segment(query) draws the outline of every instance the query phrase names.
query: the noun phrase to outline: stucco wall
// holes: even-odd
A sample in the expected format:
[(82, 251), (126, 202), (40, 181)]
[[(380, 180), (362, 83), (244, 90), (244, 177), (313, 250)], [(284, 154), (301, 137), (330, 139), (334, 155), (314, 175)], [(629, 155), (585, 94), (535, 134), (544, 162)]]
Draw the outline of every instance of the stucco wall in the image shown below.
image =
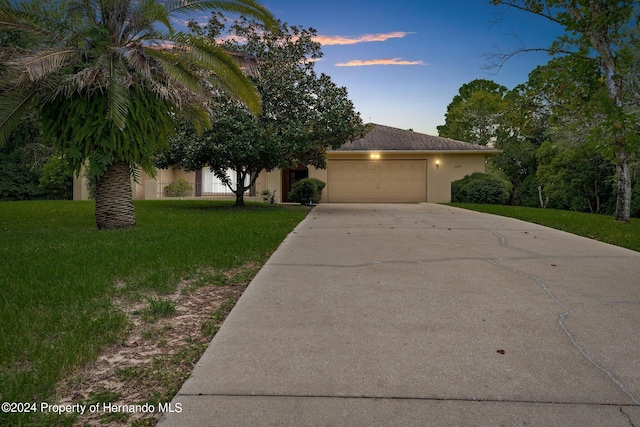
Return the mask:
[[(427, 190), (426, 201), (433, 203), (447, 203), (451, 201), (451, 183), (472, 173), (485, 171), (485, 155), (481, 153), (477, 154), (450, 153), (380, 153), (381, 159), (398, 160), (425, 159), (427, 166)], [(258, 181), (258, 193), (264, 189), (276, 190), (276, 203), (281, 203), (281, 169), (268, 172), (263, 171)], [(327, 196), (331, 183), (329, 182), (327, 169), (317, 169), (309, 167), (309, 177), (314, 177), (327, 183), (327, 189), (323, 193), (321, 203), (327, 203)], [(369, 161), (371, 153), (365, 152), (349, 152), (336, 155), (330, 155), (329, 159), (341, 159)]]
[(427, 168), (427, 201), (433, 203), (449, 203), (451, 200), (451, 183), (475, 172), (485, 172), (485, 156), (481, 154), (443, 154), (441, 155), (433, 155), (428, 159)]
[[(309, 174), (309, 178), (315, 178), (327, 183), (327, 169), (317, 169), (311, 166), (309, 168), (308, 166)], [(322, 199), (321, 197), (320, 203), (326, 203), (327, 200), (326, 191), (323, 190)]]
[(161, 193), (161, 189), (168, 184), (170, 184), (179, 179), (183, 179), (192, 185), (195, 191), (196, 172), (189, 172), (179, 169), (157, 169), (155, 179), (151, 178), (147, 173), (141, 172), (140, 184), (134, 183), (133, 187), (134, 195), (134, 199), (139, 200), (151, 200), (164, 197)]
[[(440, 153), (384, 152), (379, 154), (378, 159), (401, 160), (422, 159), (426, 160), (427, 181), (426, 185), (427, 191), (426, 198), (427, 202), (436, 203), (447, 203), (451, 201), (451, 182), (461, 179), (473, 172), (485, 172), (485, 155), (481, 153)], [(155, 181), (145, 173), (141, 172), (140, 184), (133, 183), (132, 188), (134, 199), (153, 199), (158, 197), (159, 183), (167, 184), (181, 178), (193, 184), (196, 178), (196, 173), (173, 169), (157, 170)], [(262, 200), (261, 192), (264, 190), (275, 191), (275, 203), (282, 203), (282, 171), (278, 169), (270, 172), (262, 171), (256, 183), (256, 200)], [(329, 159), (345, 159), (363, 161), (371, 161), (371, 152), (335, 152), (327, 154)], [(327, 169), (317, 169), (309, 166), (309, 177), (320, 179), (327, 184), (327, 189), (323, 193), (321, 203), (327, 203), (327, 195), (331, 184), (328, 178), (330, 174)], [(85, 200), (89, 197), (86, 188), (86, 179), (82, 176), (74, 181), (74, 200)]]
[(264, 169), (260, 174), (258, 179), (256, 182), (256, 186), (257, 194), (261, 197), (262, 191), (267, 190), (271, 192), (275, 191), (275, 202), (280, 204), (282, 200), (281, 195), (281, 171), (278, 169), (267, 173)]

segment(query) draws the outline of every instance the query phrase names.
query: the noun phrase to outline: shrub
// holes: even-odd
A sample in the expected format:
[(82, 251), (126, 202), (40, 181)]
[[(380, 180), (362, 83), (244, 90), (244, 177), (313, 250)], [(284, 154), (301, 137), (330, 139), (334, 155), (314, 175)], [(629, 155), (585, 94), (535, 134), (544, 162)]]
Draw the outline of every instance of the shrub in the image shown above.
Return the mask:
[(473, 173), (460, 180), (452, 182), (451, 187), (453, 203), (471, 203), (494, 204), (505, 204), (508, 202), (511, 190), (511, 186), (509, 182), (485, 173)]
[(539, 183), (535, 174), (530, 174), (525, 178), (517, 189), (515, 189), (513, 197), (513, 204), (518, 206), (535, 207), (541, 207), (538, 189)]
[(305, 178), (295, 183), (289, 195), (290, 200), (302, 204), (307, 204), (318, 203), (320, 200), (322, 191), (326, 184), (322, 181), (314, 178)]
[(325, 188), (326, 184), (326, 183), (316, 178), (306, 178), (309, 180), (315, 183), (318, 191), (319, 198), (320, 198), (322, 191)]
[(164, 188), (164, 192), (166, 197), (181, 197), (188, 196), (192, 194), (192, 186), (186, 180), (182, 179), (178, 179)]
[(270, 204), (275, 204), (275, 194), (277, 190), (274, 190), (272, 193), (270, 190), (266, 189), (261, 192), (263, 201)]
[(73, 179), (72, 172), (66, 161), (58, 157), (54, 156), (45, 164), (39, 182), (39, 187), (43, 192), (45, 198), (55, 200), (71, 200), (73, 197)]
[(42, 191), (38, 186), (38, 174), (25, 166), (20, 159), (19, 153), (15, 152), (9, 155), (0, 154), (0, 201), (10, 201), (40, 199), (44, 197)]

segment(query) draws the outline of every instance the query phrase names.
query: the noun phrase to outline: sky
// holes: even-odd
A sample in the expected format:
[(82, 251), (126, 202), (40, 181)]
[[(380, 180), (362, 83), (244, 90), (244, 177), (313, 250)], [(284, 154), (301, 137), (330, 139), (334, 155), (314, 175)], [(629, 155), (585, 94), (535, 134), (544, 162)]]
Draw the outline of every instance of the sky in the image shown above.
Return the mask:
[[(543, 52), (523, 54), (508, 61), (499, 69), (486, 70), (491, 61), (486, 54), (512, 51), (518, 47), (547, 48), (563, 28), (540, 17), (513, 9), (505, 10), (505, 6), (494, 6), (487, 0), (326, 0), (322, 1), (260, 0), (279, 19), (289, 24), (316, 29), (324, 57), (315, 64), (315, 70), (329, 75), (334, 83), (347, 88), (351, 100), (365, 123), (375, 123), (437, 136), (437, 126), (444, 124), (447, 107), (462, 85), (476, 79), (490, 79), (511, 89), (526, 82), (528, 74), (537, 66), (547, 63), (551, 57)], [(198, 19), (205, 23), (208, 16)]]

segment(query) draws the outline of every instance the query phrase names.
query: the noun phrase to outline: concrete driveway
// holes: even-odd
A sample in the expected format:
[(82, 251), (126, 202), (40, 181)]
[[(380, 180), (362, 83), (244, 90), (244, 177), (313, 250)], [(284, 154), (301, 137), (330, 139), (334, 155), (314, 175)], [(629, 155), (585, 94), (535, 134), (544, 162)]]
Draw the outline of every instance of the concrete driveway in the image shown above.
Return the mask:
[(640, 253), (525, 222), (433, 204), (399, 205), (334, 204), (317, 206), (286, 239), (249, 286), (174, 401), (182, 411), (165, 415), (160, 426), (342, 425), (346, 426), (473, 425), (627, 426), (640, 424)]

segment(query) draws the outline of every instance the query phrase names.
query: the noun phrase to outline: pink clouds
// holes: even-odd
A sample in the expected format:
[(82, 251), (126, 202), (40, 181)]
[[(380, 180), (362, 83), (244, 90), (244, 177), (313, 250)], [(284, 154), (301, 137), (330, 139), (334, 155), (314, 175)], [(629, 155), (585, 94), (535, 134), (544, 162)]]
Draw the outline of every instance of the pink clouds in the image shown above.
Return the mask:
[(329, 35), (327, 36), (321, 35), (314, 37), (314, 41), (321, 43), (323, 45), (350, 45), (369, 42), (383, 42), (390, 39), (397, 38), (402, 38), (413, 33), (405, 32), (390, 32), (392, 33), (369, 34), (354, 37), (350, 36), (338, 36), (340, 35), (333, 36)]
[(382, 65), (425, 65), (423, 61), (408, 61), (401, 58), (382, 58), (384, 59), (362, 60), (352, 60), (345, 63), (341, 63), (335, 64), (336, 66), (347, 67), (367, 66)]
[[(391, 39), (403, 38), (414, 33), (408, 32), (398, 31), (397, 32), (370, 34), (366, 34), (358, 36), (321, 35), (314, 37), (314, 41), (321, 43), (323, 46), (334, 45), (339, 45), (343, 46), (374, 42), (384, 42)], [(379, 58), (381, 59), (363, 60), (350, 60), (346, 62), (335, 64), (335, 66), (346, 67), (372, 66), (379, 65), (400, 65), (404, 66), (425, 65), (423, 61), (411, 61), (400, 58)]]

